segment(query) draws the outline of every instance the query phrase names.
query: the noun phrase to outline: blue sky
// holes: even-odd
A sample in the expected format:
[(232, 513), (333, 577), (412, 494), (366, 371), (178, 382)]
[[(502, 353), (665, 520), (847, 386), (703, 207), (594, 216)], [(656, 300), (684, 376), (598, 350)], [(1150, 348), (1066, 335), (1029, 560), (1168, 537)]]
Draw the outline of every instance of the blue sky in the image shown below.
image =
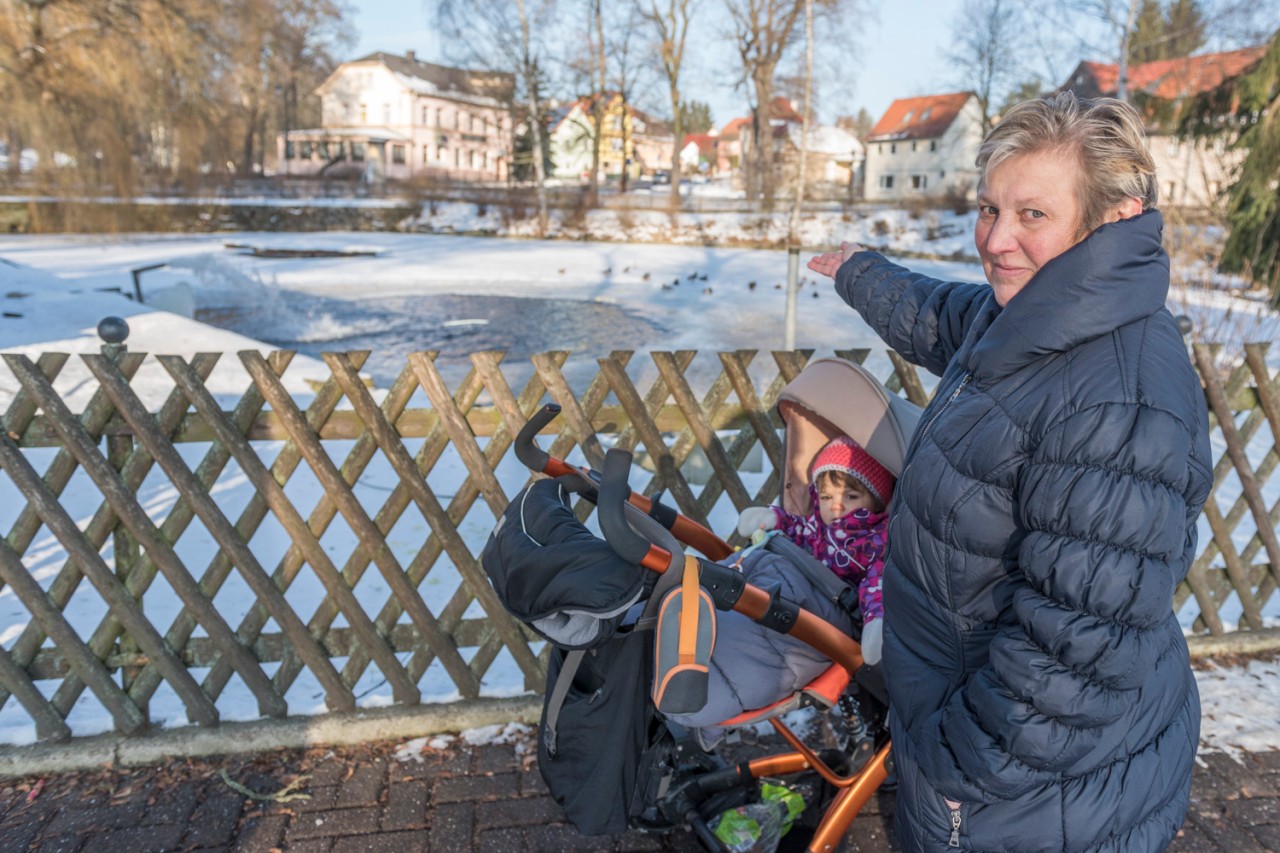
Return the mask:
[[(961, 0), (892, 0), (883, 4), (863, 21), (847, 20), (844, 29), (857, 34), (848, 51), (832, 51), (833, 56), (818, 72), (822, 88), (819, 117), (830, 122), (839, 114), (853, 114), (862, 106), (877, 118), (895, 98), (962, 89), (949, 77), (945, 56), (950, 40), (950, 25)], [(424, 0), (350, 0), (352, 21), (359, 37), (353, 57), (381, 49), (398, 54), (413, 48), (421, 58), (440, 60), (440, 46)], [(720, 81), (728, 74), (710, 67), (694, 68), (696, 76), (685, 87), (690, 98), (709, 102), (718, 126), (747, 111), (745, 95)], [(713, 64), (721, 69), (731, 67), (735, 58), (727, 51)], [(717, 9), (719, 4), (703, 0), (703, 14)]]

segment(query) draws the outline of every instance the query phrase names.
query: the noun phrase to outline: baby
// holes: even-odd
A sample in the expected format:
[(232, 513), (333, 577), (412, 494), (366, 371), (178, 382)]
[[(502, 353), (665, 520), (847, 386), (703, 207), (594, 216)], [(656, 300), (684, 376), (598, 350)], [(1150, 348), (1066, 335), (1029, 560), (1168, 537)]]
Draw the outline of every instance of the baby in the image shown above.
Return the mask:
[(838, 577), (856, 588), (864, 624), (861, 643), (864, 660), (871, 665), (880, 662), (883, 630), (882, 579), (887, 527), (886, 507), (892, 496), (894, 477), (852, 439), (842, 436), (831, 441), (815, 456), (810, 471), (811, 514), (804, 516), (792, 515), (780, 507), (749, 507), (740, 514), (738, 533), (750, 537), (758, 530), (778, 529), (830, 568)]

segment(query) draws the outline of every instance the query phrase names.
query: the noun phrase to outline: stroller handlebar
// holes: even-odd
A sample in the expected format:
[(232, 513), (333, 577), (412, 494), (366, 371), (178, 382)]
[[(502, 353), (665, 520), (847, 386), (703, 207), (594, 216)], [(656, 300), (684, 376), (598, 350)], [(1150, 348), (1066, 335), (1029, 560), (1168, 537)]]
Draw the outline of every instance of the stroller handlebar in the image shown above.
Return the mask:
[(535, 441), (535, 436), (561, 412), (561, 405), (550, 403), (544, 406), (531, 417), (517, 435), (514, 445), (514, 452), (519, 461), (534, 472), (545, 473), (551, 457), (547, 452), (538, 447)]
[(633, 454), (625, 450), (613, 448), (606, 452), (597, 508), (601, 531), (605, 540), (619, 556), (630, 562), (641, 564), (650, 553), (651, 543), (631, 528), (625, 519), (624, 506), (632, 493), (628, 481)]

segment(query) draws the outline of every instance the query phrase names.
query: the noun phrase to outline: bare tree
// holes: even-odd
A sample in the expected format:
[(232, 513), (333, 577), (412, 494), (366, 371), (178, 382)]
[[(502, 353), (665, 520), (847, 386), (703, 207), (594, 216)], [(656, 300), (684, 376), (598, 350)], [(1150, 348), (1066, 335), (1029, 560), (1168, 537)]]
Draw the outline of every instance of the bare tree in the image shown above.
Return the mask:
[(548, 223), (545, 170), (543, 160), (543, 114), (539, 96), (544, 46), (535, 34), (548, 31), (554, 11), (554, 0), (515, 0), (517, 27), (512, 27), (510, 3), (506, 0), (438, 0), (437, 13), (450, 45), (463, 53), (471, 60), (490, 68), (513, 71), (518, 92), (513, 93), (513, 108), (520, 102), (532, 141), (531, 152), (539, 217), (539, 233), (545, 234)]
[(794, 181), (794, 200), (788, 225), (789, 261), (784, 326), (784, 349), (794, 349), (798, 293), (799, 288), (798, 275), (800, 242), (799, 235), (799, 224), (804, 197), (809, 139), (809, 128), (811, 111), (814, 49), (813, 0), (804, 0), (805, 20), (805, 61), (801, 143), (799, 147), (797, 168)]
[(1005, 96), (1017, 86), (1022, 74), (1019, 59), (1026, 49), (1023, 35), (1025, 28), (1020, 13), (1023, 6), (1016, 0), (967, 0), (954, 20), (952, 30), (957, 33), (955, 44), (947, 56), (959, 84), (975, 93), (981, 113), (981, 133), (984, 138), (991, 128), (999, 106)]
[(694, 8), (692, 0), (666, 0), (661, 6), (659, 0), (640, 0), (640, 12), (652, 27), (658, 46), (658, 51), (666, 78), (671, 107), (674, 144), (671, 168), (671, 205), (673, 210), (679, 207), (682, 175), (681, 148), (685, 132), (684, 113), (680, 84), (686, 41)]

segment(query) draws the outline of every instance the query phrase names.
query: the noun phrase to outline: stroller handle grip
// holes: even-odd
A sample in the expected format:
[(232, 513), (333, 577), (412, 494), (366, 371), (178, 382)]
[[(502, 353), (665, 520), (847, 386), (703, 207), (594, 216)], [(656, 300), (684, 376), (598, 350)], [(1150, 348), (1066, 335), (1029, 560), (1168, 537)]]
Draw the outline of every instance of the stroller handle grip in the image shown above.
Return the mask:
[(535, 436), (561, 412), (561, 405), (550, 403), (544, 406), (531, 417), (517, 435), (514, 445), (514, 452), (519, 461), (532, 471), (545, 473), (551, 458), (547, 452), (538, 447), (535, 441)]
[(597, 510), (601, 531), (605, 540), (618, 555), (629, 562), (648, 565), (646, 559), (656, 547), (630, 527), (625, 518), (624, 507), (631, 493), (628, 481), (633, 454), (625, 450), (613, 448), (607, 451), (599, 491)]

